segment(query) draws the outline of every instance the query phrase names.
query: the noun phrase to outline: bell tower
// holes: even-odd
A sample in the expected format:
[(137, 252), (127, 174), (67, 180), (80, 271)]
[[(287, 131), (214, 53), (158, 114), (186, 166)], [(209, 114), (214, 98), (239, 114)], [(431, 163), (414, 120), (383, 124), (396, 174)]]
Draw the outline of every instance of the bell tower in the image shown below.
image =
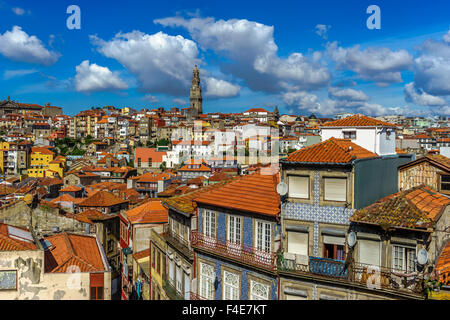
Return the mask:
[(192, 84), (190, 90), (190, 107), (195, 115), (202, 114), (202, 90), (200, 84), (199, 70), (198, 69), (196, 65), (193, 71)]

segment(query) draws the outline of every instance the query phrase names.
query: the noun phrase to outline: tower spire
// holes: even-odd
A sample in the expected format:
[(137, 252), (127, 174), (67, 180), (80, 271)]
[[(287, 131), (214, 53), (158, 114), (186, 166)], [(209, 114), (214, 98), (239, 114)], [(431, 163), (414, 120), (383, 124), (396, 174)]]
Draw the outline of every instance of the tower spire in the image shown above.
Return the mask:
[(195, 65), (193, 72), (192, 80), (192, 84), (190, 90), (190, 106), (195, 116), (199, 115), (197, 114), (202, 114), (202, 88), (201, 90), (199, 71), (197, 65)]

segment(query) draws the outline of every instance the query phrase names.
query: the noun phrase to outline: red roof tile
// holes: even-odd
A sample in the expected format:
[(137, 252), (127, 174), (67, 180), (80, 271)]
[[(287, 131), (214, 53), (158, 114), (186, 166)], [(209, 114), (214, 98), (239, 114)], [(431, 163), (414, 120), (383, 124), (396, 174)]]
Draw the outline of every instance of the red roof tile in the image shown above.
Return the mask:
[(377, 127), (381, 126), (388, 127), (396, 127), (396, 124), (389, 123), (382, 121), (366, 116), (359, 114), (351, 116), (337, 120), (328, 122), (322, 124), (321, 127)]
[(350, 163), (352, 160), (366, 158), (377, 157), (378, 155), (352, 142), (348, 139), (338, 139), (333, 137), (323, 142), (319, 143), (300, 149), (289, 154), (285, 161), (292, 162), (328, 163)]
[(224, 184), (212, 189), (213, 190), (204, 192), (194, 199), (196, 202), (220, 207), (233, 209), (241, 211), (274, 216), (280, 212), (280, 197), (276, 191), (276, 187), (278, 182), (278, 175), (263, 175), (259, 173), (249, 175), (240, 176), (230, 180)]
[(78, 267), (81, 272), (92, 272), (105, 271), (105, 268), (97, 242), (95, 237), (83, 235), (79, 235), (66, 233), (55, 235), (43, 238), (50, 242), (52, 246), (45, 253), (45, 272), (63, 272), (61, 273), (67, 272), (74, 266)]
[(168, 223), (168, 211), (162, 204), (160, 200), (151, 200), (139, 206), (127, 211), (126, 214), (129, 220), (132, 224), (139, 223)]

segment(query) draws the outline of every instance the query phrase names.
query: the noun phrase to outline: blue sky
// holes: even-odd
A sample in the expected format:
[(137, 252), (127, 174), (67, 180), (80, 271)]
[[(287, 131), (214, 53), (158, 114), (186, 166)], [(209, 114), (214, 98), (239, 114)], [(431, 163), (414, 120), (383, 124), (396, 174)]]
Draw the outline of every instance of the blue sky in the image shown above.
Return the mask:
[[(9, 96), (15, 101), (62, 106), (65, 113), (72, 115), (83, 109), (108, 105), (140, 107), (188, 107), (190, 79), (194, 63), (200, 66), (204, 98), (204, 112), (241, 112), (252, 107), (279, 107), (281, 113), (330, 116), (337, 112), (357, 112), (373, 115), (397, 114), (414, 115), (450, 115), (450, 20), (448, 16), (450, 5), (448, 1), (221, 1), (74, 1), (0, 1), (0, 100)], [(77, 4), (81, 10), (81, 30), (69, 30), (66, 26), (67, 6)], [(373, 4), (378, 5), (381, 12), (381, 30), (368, 29), (366, 8)]]

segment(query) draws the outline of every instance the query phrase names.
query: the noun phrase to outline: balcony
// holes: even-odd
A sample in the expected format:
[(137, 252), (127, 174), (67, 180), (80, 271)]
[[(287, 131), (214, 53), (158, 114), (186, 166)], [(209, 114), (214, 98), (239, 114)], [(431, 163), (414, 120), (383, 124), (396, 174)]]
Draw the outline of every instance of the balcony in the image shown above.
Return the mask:
[(177, 291), (173, 285), (167, 280), (163, 280), (163, 288), (166, 294), (170, 300), (184, 300), (184, 297), (179, 293)]
[(203, 297), (198, 294), (191, 291), (190, 292), (190, 300), (207, 300), (207, 298)]
[(276, 263), (276, 253), (272, 252), (266, 252), (258, 250), (251, 246), (239, 245), (222, 239), (209, 237), (197, 231), (191, 231), (191, 245), (196, 248), (213, 254), (222, 256), (252, 266), (274, 272), (277, 268)]
[(185, 239), (178, 234), (174, 233), (169, 227), (169, 225), (164, 225), (163, 233), (162, 235), (168, 243), (174, 247), (189, 259), (193, 261), (193, 251), (190, 246), (189, 241)]
[(316, 276), (335, 280), (336, 281), (369, 288), (369, 289), (390, 291), (392, 293), (420, 295), (423, 290), (423, 278), (418, 272), (406, 273), (389, 268), (368, 265), (352, 262), (346, 266), (344, 261), (325, 258), (309, 257), (300, 263), (285, 252), (284, 258), (279, 260), (277, 271), (306, 276)]

